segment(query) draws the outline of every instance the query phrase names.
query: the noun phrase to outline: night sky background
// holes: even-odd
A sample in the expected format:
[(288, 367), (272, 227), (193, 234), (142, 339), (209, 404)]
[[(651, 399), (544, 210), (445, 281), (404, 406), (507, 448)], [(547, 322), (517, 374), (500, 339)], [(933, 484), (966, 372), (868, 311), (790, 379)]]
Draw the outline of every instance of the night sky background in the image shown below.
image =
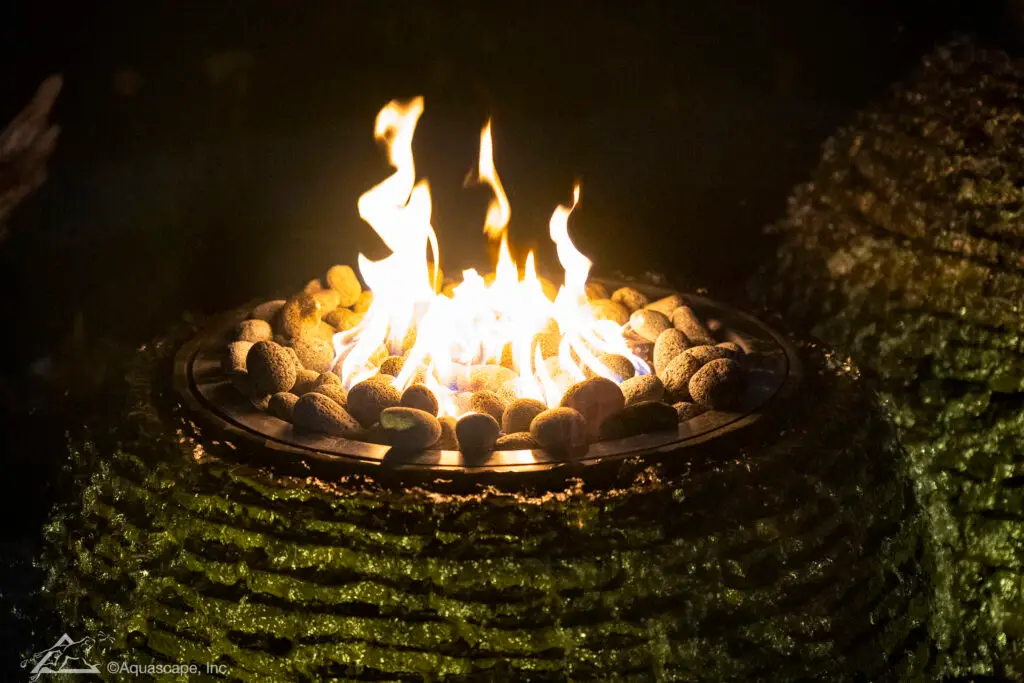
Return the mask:
[(62, 73), (66, 81), (54, 117), (63, 129), (46, 184), (12, 217), (11, 235), (0, 248), (0, 305), (4, 322), (2, 456), (5, 599), (32, 586), (24, 565), (51, 502), (64, 425), (79, 414), (65, 394), (72, 380), (31, 374), (32, 362), (50, 355), (58, 367), (90, 364), (96, 348), (132, 348), (159, 334), (186, 311), (213, 312), (298, 286), (335, 263), (355, 263), (357, 253), (383, 257), (384, 247), (356, 212), (357, 197), (391, 172), (371, 133), (376, 112), (389, 100), (423, 94), (427, 103), (414, 143), (418, 173), (430, 179), (443, 266), (447, 272), (488, 265), (481, 226), (490, 195), (485, 186), (463, 187), (463, 178), (476, 164), (480, 126), (493, 116), (497, 167), (512, 204), (511, 240), (518, 254), (537, 246), (540, 264), (557, 264), (546, 234), (551, 210), (569, 199), (574, 179), (582, 181), (582, 203), (569, 224), (576, 245), (594, 260), (596, 274), (662, 272), (676, 285), (730, 293), (771, 253), (759, 230), (783, 213), (789, 188), (808, 175), (828, 134), (915, 66), (932, 46), (959, 32), (973, 32), (1018, 51), (1021, 3), (791, 0), (772, 2), (398, 2), (203, 2), (70, 3), (45, 1), (6, 4), (0, 23), (0, 122), (9, 121), (49, 73)]

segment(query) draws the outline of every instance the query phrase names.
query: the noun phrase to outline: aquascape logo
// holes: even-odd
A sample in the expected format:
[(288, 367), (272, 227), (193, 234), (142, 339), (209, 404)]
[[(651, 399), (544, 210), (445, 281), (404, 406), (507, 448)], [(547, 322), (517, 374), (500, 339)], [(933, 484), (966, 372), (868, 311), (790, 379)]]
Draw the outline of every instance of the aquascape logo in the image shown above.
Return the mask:
[(66, 632), (50, 647), (34, 654), (21, 662), (22, 670), (32, 665), (30, 683), (37, 681), (42, 675), (63, 674), (96, 674), (100, 672), (95, 663), (97, 659), (90, 652), (97, 642), (112, 642), (112, 637), (100, 631), (96, 636), (86, 636), (76, 642)]

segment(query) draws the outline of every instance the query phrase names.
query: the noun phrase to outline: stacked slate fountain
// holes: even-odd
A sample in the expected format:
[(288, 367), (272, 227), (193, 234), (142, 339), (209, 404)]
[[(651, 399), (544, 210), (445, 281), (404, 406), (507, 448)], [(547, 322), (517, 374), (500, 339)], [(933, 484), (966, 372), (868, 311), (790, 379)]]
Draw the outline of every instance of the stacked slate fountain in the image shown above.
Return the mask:
[(928, 56), (919, 72), (829, 140), (811, 181), (794, 191), (786, 218), (770, 229), (782, 239), (778, 257), (753, 281), (754, 296), (858, 359), (879, 384), (902, 430), (913, 466), (918, 492), (927, 509), (936, 563), (937, 612), (932, 627), (948, 654), (950, 676), (987, 676), (1017, 680), (1024, 678), (1024, 217), (1024, 62), (960, 39)]

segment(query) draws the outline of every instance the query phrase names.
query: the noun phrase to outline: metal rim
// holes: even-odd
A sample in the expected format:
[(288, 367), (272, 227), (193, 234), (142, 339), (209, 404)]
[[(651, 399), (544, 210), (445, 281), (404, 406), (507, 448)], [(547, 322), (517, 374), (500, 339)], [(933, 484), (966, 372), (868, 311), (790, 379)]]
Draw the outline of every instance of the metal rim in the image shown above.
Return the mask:
[[(702, 296), (681, 294), (686, 302), (705, 317), (720, 320), (728, 338), (756, 355), (758, 362), (740, 407), (734, 412), (711, 411), (679, 425), (677, 430), (651, 433), (592, 444), (586, 453), (570, 455), (555, 454), (542, 450), (495, 451), (477, 458), (458, 451), (429, 450), (417, 452), (396, 451), (388, 446), (304, 432), (254, 406), (238, 392), (219, 368), (227, 333), (248, 314), (248, 308), (227, 312), (181, 347), (175, 357), (174, 385), (186, 408), (223, 433), (224, 438), (269, 451), (272, 461), (298, 462), (312, 469), (325, 466), (334, 471), (387, 470), (429, 472), (441, 474), (478, 474), (500, 472), (534, 472), (570, 465), (585, 466), (633, 457), (683, 450), (751, 425), (763, 417), (765, 408), (790, 395), (801, 380), (802, 370), (795, 348), (779, 333), (751, 315)], [(631, 284), (653, 298), (677, 293), (671, 290)]]

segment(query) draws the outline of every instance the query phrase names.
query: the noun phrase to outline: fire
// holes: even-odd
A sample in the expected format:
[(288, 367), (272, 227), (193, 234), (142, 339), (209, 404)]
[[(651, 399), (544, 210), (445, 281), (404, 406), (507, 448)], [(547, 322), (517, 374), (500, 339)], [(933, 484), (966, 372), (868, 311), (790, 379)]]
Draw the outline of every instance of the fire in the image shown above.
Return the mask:
[(482, 130), (478, 174), (494, 193), (485, 218), (484, 233), (501, 244), (493, 277), (484, 278), (474, 269), (466, 269), (450, 297), (438, 294), (435, 280), (440, 262), (437, 235), (431, 224), (431, 196), (426, 180), (416, 180), (412, 146), (413, 134), (425, 104), (420, 96), (404, 104), (393, 100), (378, 113), (374, 136), (385, 143), (394, 173), (358, 199), (358, 212), (393, 252), (385, 258), (373, 262), (360, 253), (358, 261), (359, 272), (375, 298), (359, 326), (334, 336), (335, 366), (347, 388), (374, 375), (383, 356), (390, 354), (405, 356), (404, 368), (392, 382), (400, 390), (418, 382), (426, 384), (440, 400), (440, 415), (457, 416), (466, 411), (460, 400), (481, 365), (504, 366), (500, 373), (519, 397), (539, 399), (551, 407), (557, 406), (567, 388), (590, 374), (620, 380), (598, 357), (605, 353), (619, 354), (631, 360), (638, 375), (651, 372), (643, 360), (632, 353), (617, 323), (594, 318), (584, 289), (593, 262), (576, 249), (568, 233), (568, 219), (580, 200), (580, 185), (574, 186), (571, 205), (556, 207), (548, 228), (564, 273), (564, 282), (552, 301), (545, 294), (532, 251), (527, 255), (522, 270), (512, 258), (506, 235), (512, 210), (495, 168), (490, 121)]

